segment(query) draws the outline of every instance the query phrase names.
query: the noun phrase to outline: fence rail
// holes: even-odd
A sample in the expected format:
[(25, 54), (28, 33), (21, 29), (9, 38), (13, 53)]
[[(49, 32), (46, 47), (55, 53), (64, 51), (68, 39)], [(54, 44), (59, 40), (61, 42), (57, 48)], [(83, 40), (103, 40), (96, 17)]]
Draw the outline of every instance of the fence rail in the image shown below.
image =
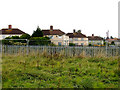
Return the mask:
[(111, 56), (118, 56), (119, 54), (118, 52), (120, 49), (119, 47), (106, 47), (108, 48), (104, 47), (75, 47), (65, 46), (67, 47), (63, 46), (26, 46), (10, 45), (3, 45), (2, 48), (2, 53), (5, 54), (16, 54), (25, 55), (25, 54), (29, 55), (29, 53), (33, 53), (34, 52), (40, 54), (44, 52), (46, 52), (46, 54), (51, 55), (53, 55), (57, 53), (60, 54), (60, 53), (65, 55), (66, 56), (78, 56), (83, 53), (88, 56), (94, 56), (104, 54), (102, 55)]

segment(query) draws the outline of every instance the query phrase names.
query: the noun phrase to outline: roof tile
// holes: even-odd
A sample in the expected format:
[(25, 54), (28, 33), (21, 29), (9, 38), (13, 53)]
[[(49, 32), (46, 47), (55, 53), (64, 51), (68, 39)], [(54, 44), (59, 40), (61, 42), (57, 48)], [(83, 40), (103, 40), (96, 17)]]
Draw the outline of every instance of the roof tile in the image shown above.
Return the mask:
[(86, 35), (82, 34), (83, 33), (79, 33), (75, 32), (77, 33), (67, 33), (66, 35), (70, 37), (71, 38), (86, 38)]
[(102, 40), (104, 39), (98, 36), (88, 36), (88, 39), (91, 40)]
[(4, 29), (0, 30), (0, 33), (3, 34), (27, 34), (19, 29), (15, 28), (12, 29)]
[(55, 30), (42, 30), (43, 34), (46, 35), (64, 35), (65, 33), (58, 29), (53, 29)]

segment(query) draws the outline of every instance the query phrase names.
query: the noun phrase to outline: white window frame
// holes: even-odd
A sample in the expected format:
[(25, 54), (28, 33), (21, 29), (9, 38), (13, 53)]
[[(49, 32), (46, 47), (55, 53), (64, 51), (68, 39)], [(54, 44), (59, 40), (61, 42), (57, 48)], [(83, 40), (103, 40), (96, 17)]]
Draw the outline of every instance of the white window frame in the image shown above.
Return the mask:
[(84, 43), (82, 43), (80, 44), (84, 46)]
[(52, 34), (51, 36), (47, 36), (51, 39), (53, 39), (54, 38)]
[[(62, 44), (62, 42), (59, 42), (58, 41), (58, 45), (61, 46)], [(61, 43), (61, 45), (59, 45), (59, 43)]]
[(81, 41), (84, 41), (84, 38), (81, 38)]
[(78, 41), (78, 38), (74, 38), (75, 41)]
[(4, 35), (2, 35), (3, 40), (5, 38), (7, 37)]
[(75, 43), (75, 45), (78, 45), (78, 43)]
[(62, 38), (62, 36), (60, 35), (58, 35), (58, 38)]

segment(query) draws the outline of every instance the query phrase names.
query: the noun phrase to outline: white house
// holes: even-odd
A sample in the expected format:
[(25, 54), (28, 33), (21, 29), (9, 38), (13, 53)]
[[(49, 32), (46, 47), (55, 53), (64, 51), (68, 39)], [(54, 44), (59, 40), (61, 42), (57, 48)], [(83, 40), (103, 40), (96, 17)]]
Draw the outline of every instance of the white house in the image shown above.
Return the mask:
[(74, 28), (73, 33), (68, 33), (65, 35), (69, 36), (69, 42), (74, 44), (78, 46), (87, 46), (88, 44), (88, 38), (85, 36), (87, 35), (85, 35), (80, 32), (76, 32)]
[(103, 45), (104, 41), (102, 37), (96, 36), (95, 37), (93, 33), (92, 36), (88, 36), (89, 44), (94, 45)]
[(66, 36), (64, 32), (59, 29), (53, 29), (53, 26), (50, 26), (50, 29), (43, 29), (42, 31), (44, 35), (45, 36), (49, 37), (51, 41), (52, 42), (56, 45), (69, 45), (69, 36)]
[(8, 25), (8, 28), (4, 28), (0, 30), (0, 40), (6, 38), (6, 37), (17, 36), (21, 36), (22, 34), (26, 34), (26, 33), (17, 28), (12, 28), (12, 25)]

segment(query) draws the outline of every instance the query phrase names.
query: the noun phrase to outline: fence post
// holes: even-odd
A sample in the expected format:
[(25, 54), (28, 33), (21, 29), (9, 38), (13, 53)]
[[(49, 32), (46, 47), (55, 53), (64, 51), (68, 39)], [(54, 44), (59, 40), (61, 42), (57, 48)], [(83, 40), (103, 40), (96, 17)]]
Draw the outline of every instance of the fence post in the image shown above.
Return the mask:
[(26, 39), (27, 43), (27, 57), (29, 53), (29, 47), (28, 49), (29, 42), (30, 41)]
[(108, 56), (107, 53), (108, 46), (108, 42), (106, 40), (106, 56)]

